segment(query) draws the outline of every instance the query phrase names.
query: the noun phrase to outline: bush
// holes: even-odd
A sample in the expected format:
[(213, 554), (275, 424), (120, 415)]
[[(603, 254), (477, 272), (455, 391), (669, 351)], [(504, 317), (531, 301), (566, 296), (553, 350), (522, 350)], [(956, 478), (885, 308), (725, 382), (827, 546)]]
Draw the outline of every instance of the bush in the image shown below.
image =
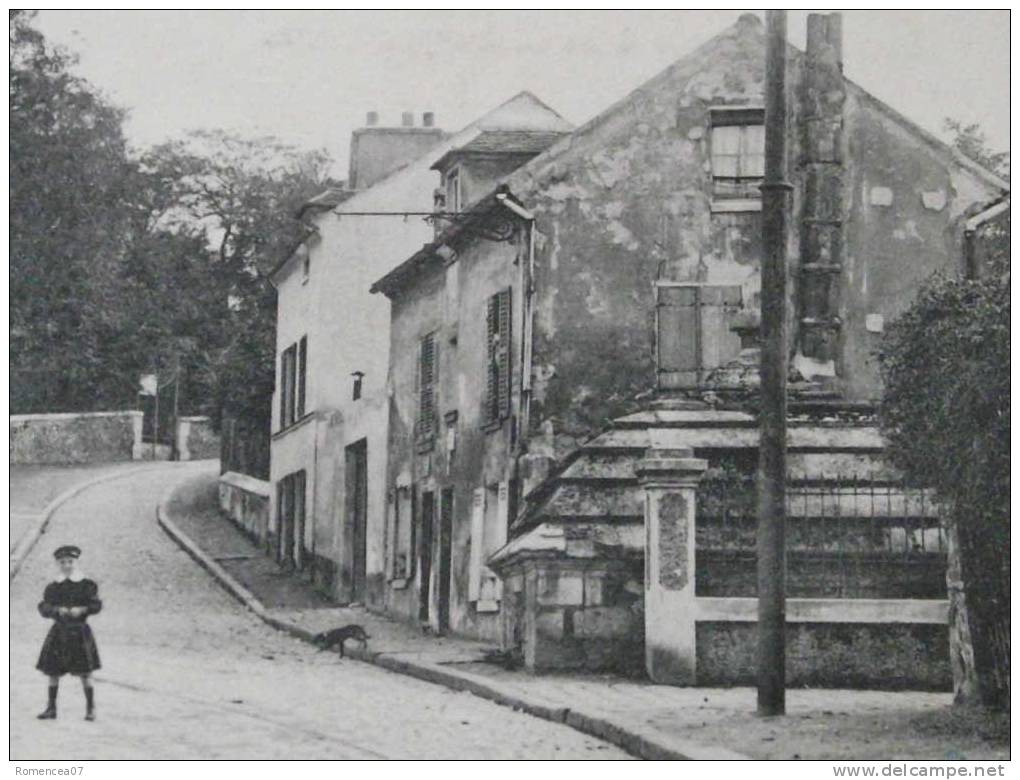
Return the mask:
[(992, 706), (1008, 703), (1009, 683), (1010, 349), (1010, 305), (1008, 259), (991, 254), (985, 278), (976, 280), (935, 277), (921, 292), (915, 302), (888, 330), (880, 357), (885, 387), (880, 420), (890, 445), (889, 458), (911, 481), (934, 489), (948, 511), (945, 520), (955, 529), (959, 545), (959, 567), (981, 701)]

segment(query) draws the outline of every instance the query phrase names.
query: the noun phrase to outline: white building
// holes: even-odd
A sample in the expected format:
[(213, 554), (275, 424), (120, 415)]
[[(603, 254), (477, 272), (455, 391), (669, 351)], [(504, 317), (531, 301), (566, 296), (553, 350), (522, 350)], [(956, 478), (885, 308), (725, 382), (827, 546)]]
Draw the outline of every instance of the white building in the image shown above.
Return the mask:
[(368, 292), (371, 284), (434, 237), (434, 227), (420, 215), (432, 212), (439, 175), (431, 166), (445, 154), (489, 130), (570, 131), (570, 124), (528, 92), (522, 92), (452, 136), (432, 126), (430, 114), (418, 128), (406, 113), (402, 128), (375, 128), (370, 114), (368, 128), (356, 131), (352, 142), (351, 191), (331, 190), (308, 202), (299, 216), (309, 227), (309, 238), (275, 270), (272, 279), (278, 290), (276, 387), (272, 420), (270, 542), (276, 557), (302, 570), (339, 602), (359, 602), (383, 609), (386, 511), (386, 450), (389, 412), (388, 383), (390, 300)]

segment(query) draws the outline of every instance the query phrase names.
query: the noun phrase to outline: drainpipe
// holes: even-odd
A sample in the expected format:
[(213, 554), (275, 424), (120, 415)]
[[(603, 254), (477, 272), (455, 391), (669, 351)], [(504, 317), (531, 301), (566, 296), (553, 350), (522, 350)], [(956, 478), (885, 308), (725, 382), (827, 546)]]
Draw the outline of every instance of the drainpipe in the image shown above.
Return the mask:
[(496, 197), (498, 202), (527, 223), (527, 257), (521, 261), (519, 272), (519, 288), (522, 294), (521, 341), (521, 390), (519, 416), (517, 424), (517, 435), (514, 441), (514, 452), (513, 475), (517, 481), (517, 490), (523, 489), (520, 477), (520, 460), (524, 453), (523, 437), (530, 423), (531, 377), (533, 318), (532, 300), (535, 245), (535, 215), (507, 197), (507, 193), (498, 193)]

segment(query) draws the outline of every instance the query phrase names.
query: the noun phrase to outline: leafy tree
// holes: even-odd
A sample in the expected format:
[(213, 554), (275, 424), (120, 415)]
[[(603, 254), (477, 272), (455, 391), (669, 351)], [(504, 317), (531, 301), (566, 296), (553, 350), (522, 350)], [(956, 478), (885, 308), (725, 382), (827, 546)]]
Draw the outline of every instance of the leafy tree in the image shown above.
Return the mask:
[[(1010, 528), (1010, 322), (1009, 213), (980, 236), (985, 269), (978, 280), (934, 276), (911, 306), (887, 331), (880, 356), (885, 388), (880, 418), (889, 443), (888, 455), (910, 480), (934, 489), (947, 509), (946, 521), (959, 545), (950, 555), (950, 580), (963, 582), (962, 592), (949, 588), (953, 617), (950, 628), (958, 637), (958, 646), (969, 646), (971, 651), (955, 659), (957, 679), (976, 679), (979, 700), (991, 706), (1008, 706), (1010, 635), (1009, 550)], [(989, 166), (996, 165), (1008, 176), (1008, 156), (988, 154), (979, 129), (955, 124), (957, 147)]]
[(9, 76), (10, 114), (10, 266), (12, 405), (14, 409), (98, 409), (119, 405), (134, 394), (134, 386), (124, 382), (122, 359), (107, 352), (106, 343), (124, 327), (118, 302), (125, 296), (119, 271), (128, 235), (130, 187), (134, 171), (121, 130), (123, 112), (107, 103), (88, 83), (68, 72), (75, 60), (69, 53), (50, 47), (31, 25), (32, 13), (12, 11), (10, 17)]
[(950, 144), (964, 155), (1008, 180), (1010, 175), (1010, 151), (996, 152), (988, 148), (987, 137), (978, 124), (965, 124), (959, 120), (951, 118), (945, 118), (943, 122), (943, 129), (951, 135)]
[(307, 233), (308, 228), (293, 217), (300, 205), (330, 184), (327, 173), (330, 160), (323, 152), (302, 152), (271, 138), (245, 139), (220, 131), (204, 131), (151, 150), (141, 161), (145, 172), (172, 194), (163, 200), (166, 207), (158, 222), (170, 231), (200, 231), (210, 247), (210, 264), (206, 272), (224, 315), (212, 326), (223, 336), (219, 344), (203, 352), (200, 368), (214, 406), (213, 415), (222, 410), (255, 426), (269, 425), (275, 368), (275, 291), (269, 283), (268, 273)]

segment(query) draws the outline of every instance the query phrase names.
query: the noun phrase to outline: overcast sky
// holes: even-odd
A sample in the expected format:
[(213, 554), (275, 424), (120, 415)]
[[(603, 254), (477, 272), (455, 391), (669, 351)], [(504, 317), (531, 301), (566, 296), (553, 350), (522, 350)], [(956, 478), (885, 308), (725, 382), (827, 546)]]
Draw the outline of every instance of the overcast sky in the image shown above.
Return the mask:
[[(154, 144), (196, 128), (226, 128), (246, 135), (269, 134), (303, 148), (326, 148), (339, 163), (337, 173), (345, 176), (348, 139), (370, 109), (380, 111), (381, 124), (399, 124), (401, 111), (435, 111), (438, 125), (454, 131), (522, 89), (529, 89), (574, 123), (582, 123), (736, 20), (736, 11), (565, 12), (415, 11), (312, 12), (171, 11), (129, 12), (42, 11), (36, 22), (47, 38), (80, 54), (79, 72), (131, 113), (126, 132), (136, 146)], [(981, 124), (995, 150), (1009, 148), (1009, 12), (934, 11), (844, 12), (844, 69), (851, 79), (937, 135), (945, 115)], [(803, 49), (807, 12), (789, 12), (790, 42)]]

